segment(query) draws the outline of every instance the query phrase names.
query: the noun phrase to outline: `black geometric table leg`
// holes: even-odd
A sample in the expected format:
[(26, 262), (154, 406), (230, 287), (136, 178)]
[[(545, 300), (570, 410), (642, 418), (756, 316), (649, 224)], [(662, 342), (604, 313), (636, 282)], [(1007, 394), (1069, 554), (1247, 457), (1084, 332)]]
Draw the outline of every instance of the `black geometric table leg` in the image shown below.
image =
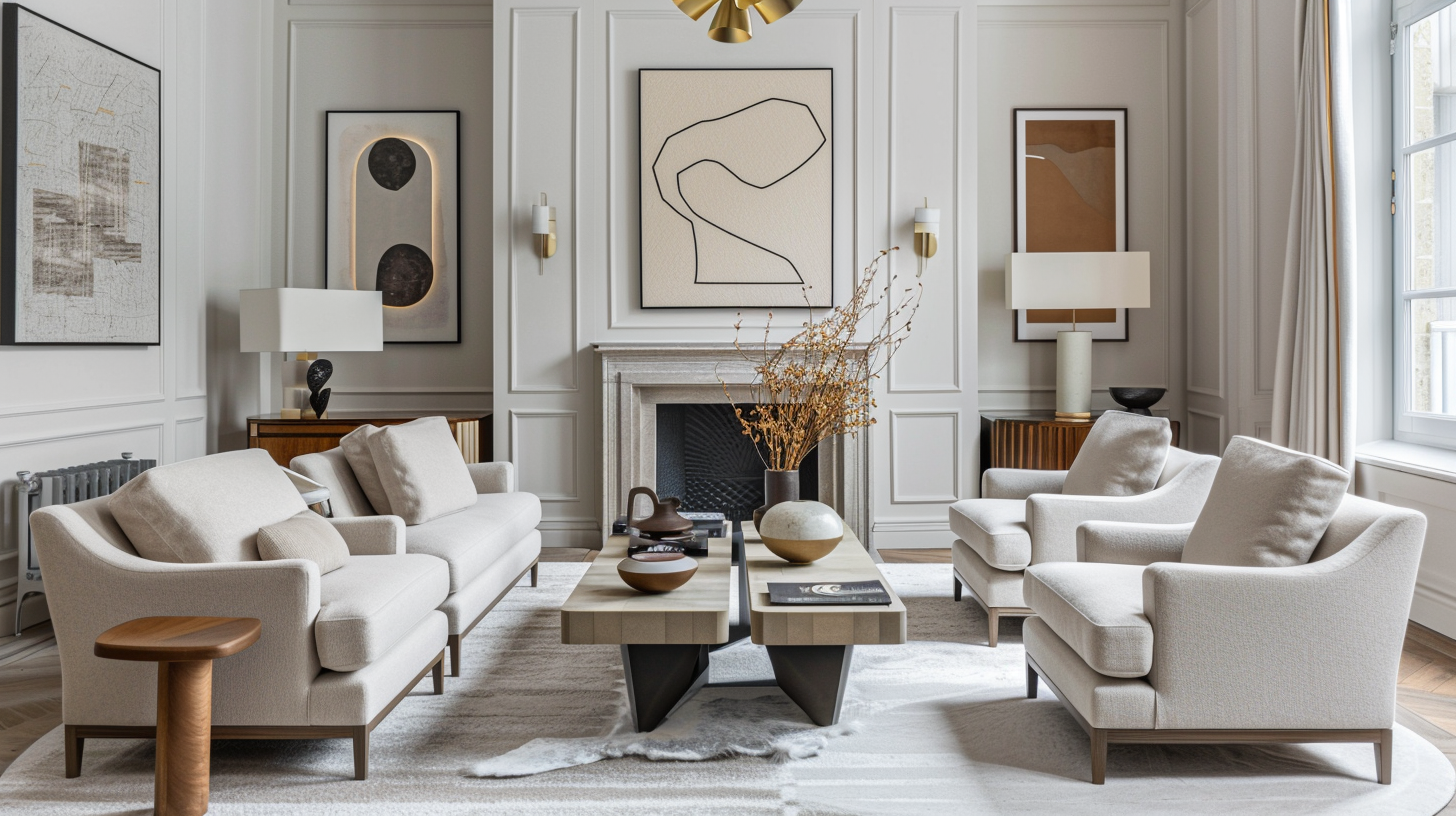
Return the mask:
[(777, 683), (787, 696), (803, 709), (813, 722), (820, 726), (837, 725), (852, 657), (853, 646), (766, 646)]
[(622, 645), (622, 659), (634, 726), (639, 733), (653, 730), (701, 687), (708, 677), (709, 649), (707, 645), (671, 645)]

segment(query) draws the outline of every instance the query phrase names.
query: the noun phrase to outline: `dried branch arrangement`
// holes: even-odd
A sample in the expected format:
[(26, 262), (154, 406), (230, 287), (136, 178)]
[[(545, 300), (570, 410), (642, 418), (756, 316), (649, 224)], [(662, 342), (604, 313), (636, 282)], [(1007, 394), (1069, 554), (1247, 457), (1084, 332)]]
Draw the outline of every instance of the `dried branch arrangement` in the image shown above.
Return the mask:
[(755, 443), (767, 469), (793, 471), (822, 440), (875, 424), (873, 384), (908, 335), (923, 289), (918, 280), (896, 293), (897, 274), (877, 288), (881, 261), (897, 247), (881, 251), (863, 272), (847, 302), (815, 321), (812, 307), (801, 331), (777, 347), (768, 340), (774, 314), (769, 313), (761, 343), (742, 343), (743, 318), (735, 323), (734, 348), (752, 365), (756, 376), (746, 387), (749, 407), (742, 407), (720, 376), (720, 382), (746, 435)]

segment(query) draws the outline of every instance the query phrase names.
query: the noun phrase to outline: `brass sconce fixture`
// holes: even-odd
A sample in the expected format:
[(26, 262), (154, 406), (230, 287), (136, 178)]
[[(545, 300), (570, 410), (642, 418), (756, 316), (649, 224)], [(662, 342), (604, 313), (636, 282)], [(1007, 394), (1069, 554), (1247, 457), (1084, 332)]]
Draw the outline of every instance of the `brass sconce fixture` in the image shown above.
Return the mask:
[(677, 7), (694, 20), (699, 19), (715, 5), (719, 6), (709, 27), (709, 38), (724, 43), (746, 43), (752, 37), (750, 16), (748, 11), (750, 7), (756, 9), (766, 24), (771, 24), (792, 12), (803, 0), (703, 0), (674, 0)]
[(929, 208), (927, 197), (923, 207), (914, 209), (914, 249), (918, 260), (917, 277), (921, 277), (928, 265), (928, 261), (936, 254), (938, 247), (938, 234), (941, 211), (937, 208)]
[(544, 274), (544, 260), (551, 257), (555, 254), (557, 245), (556, 228), (556, 211), (554, 207), (548, 206), (547, 195), (543, 191), (540, 195), (540, 203), (532, 206), (532, 230), (534, 237), (534, 242), (540, 261), (540, 273)]

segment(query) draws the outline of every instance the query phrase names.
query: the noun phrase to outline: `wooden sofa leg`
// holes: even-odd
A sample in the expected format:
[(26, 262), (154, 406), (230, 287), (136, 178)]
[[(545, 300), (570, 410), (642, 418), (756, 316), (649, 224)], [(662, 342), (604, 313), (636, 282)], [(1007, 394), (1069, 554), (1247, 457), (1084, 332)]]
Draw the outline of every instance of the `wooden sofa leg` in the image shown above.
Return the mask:
[(354, 726), (352, 735), (355, 779), (361, 781), (367, 779), (368, 769), (368, 759), (370, 730), (368, 725), (363, 726)]
[(1034, 669), (1028, 660), (1027, 669), (1027, 699), (1037, 699), (1039, 690), (1039, 677)]
[(954, 578), (954, 600), (959, 603), (962, 599), (962, 585), (959, 578)]
[(1105, 778), (1108, 746), (1106, 730), (1093, 728), (1090, 733), (1091, 741), (1091, 762), (1092, 784), (1101, 785), (1105, 783)]
[(444, 654), (442, 652), (439, 658), (432, 667), (433, 691), (433, 695), (442, 695), (444, 692)]
[(460, 658), (462, 649), (462, 636), (457, 634), (448, 636), (448, 646), (450, 654), (450, 674), (453, 678), (461, 676)]
[(539, 586), (539, 561), (532, 564), (530, 571), (530, 586), (534, 588)]
[(84, 745), (84, 739), (76, 736), (76, 726), (66, 725), (64, 729), (65, 759), (65, 778), (76, 778), (80, 775)]
[(1000, 612), (995, 608), (991, 608), (987, 610), (988, 620), (988, 645), (992, 648), (996, 648), (998, 644)]
[(1374, 745), (1377, 760), (1378, 782), (1382, 785), (1390, 785), (1392, 781), (1393, 757), (1393, 729), (1386, 729), (1382, 731), (1381, 740)]

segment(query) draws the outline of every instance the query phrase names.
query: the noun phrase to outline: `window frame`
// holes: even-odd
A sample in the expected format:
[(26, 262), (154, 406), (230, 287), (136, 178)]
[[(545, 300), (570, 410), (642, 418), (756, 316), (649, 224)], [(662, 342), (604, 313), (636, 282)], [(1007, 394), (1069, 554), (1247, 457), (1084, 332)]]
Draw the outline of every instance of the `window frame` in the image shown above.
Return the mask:
[(1407, 237), (1413, 208), (1410, 201), (1411, 156), (1447, 144), (1456, 143), (1456, 131), (1408, 144), (1412, 122), (1410, 76), (1410, 35), (1413, 25), (1448, 7), (1456, 7), (1456, 0), (1420, 0), (1395, 12), (1396, 19), (1392, 21), (1393, 51), (1392, 149), (1393, 165), (1392, 203), (1395, 209), (1392, 215), (1392, 267), (1395, 374), (1394, 379), (1394, 438), (1399, 441), (1456, 449), (1456, 414), (1442, 414), (1412, 410), (1413, 390), (1411, 301), (1456, 296), (1456, 287), (1411, 288), (1412, 266)]

